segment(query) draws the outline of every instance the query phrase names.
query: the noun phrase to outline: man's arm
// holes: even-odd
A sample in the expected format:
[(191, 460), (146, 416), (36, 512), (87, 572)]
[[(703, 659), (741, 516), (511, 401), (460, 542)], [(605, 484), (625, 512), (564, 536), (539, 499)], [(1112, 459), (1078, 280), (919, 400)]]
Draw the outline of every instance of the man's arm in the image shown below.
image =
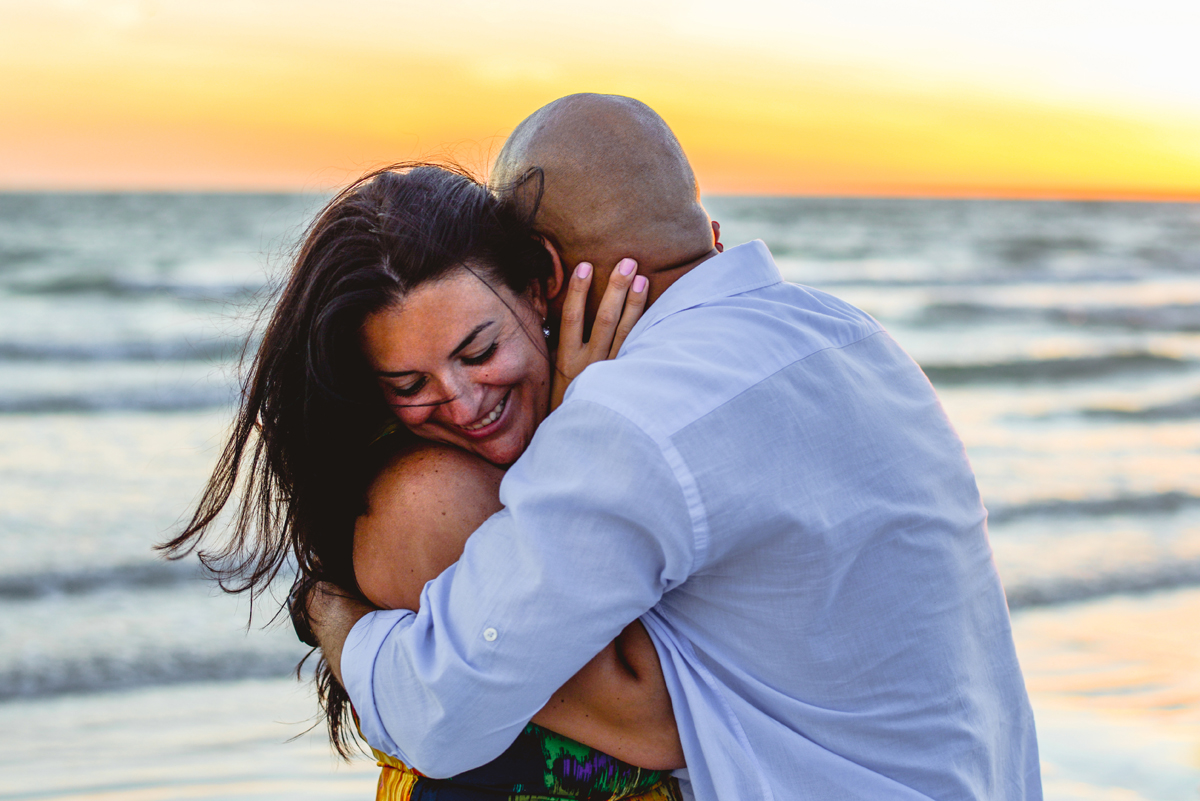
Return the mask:
[(490, 518), (467, 542), (462, 558), (425, 586), (418, 611), (380, 610), (363, 616), (348, 635), (340, 660), (341, 675), (369, 740), (430, 776), (445, 777), (482, 765), (499, 755), (563, 685), (668, 591), (689, 577), (697, 558), (699, 499), (684, 490), (687, 480), (669, 443), (652, 436), (627, 416), (597, 404), (569, 399), (539, 430), (527, 452), (504, 478), (501, 495), (506, 509)]
[[(401, 456), (385, 469), (371, 487), (368, 513), (357, 522), (355, 541), (355, 570), (361, 590), (378, 608), (418, 610), (423, 585), (459, 559), (468, 536), (499, 508), (498, 489), (503, 471), (458, 449), (430, 444)], [(670, 701), (654, 647), (641, 624), (635, 621), (560, 688), (532, 721), (637, 766), (653, 769), (682, 767), (683, 758)], [(341, 647), (354, 622), (373, 609), (346, 598), (321, 596), (309, 606), (320, 620), (314, 627), (339, 681)]]

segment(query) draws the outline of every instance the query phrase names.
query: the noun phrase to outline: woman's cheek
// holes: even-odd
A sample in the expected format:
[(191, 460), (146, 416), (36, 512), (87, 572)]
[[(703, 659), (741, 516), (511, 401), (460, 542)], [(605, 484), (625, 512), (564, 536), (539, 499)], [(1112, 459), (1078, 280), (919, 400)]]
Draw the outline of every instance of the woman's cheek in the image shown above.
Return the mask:
[(481, 371), (478, 375), (478, 380), (484, 384), (501, 386), (519, 383), (526, 372), (524, 362), (515, 353), (508, 353), (502, 358), (496, 359), (481, 367)]
[(421, 425), (427, 421), (431, 413), (431, 407), (404, 407), (392, 406), (393, 412), (402, 424), (410, 428), (415, 428)]

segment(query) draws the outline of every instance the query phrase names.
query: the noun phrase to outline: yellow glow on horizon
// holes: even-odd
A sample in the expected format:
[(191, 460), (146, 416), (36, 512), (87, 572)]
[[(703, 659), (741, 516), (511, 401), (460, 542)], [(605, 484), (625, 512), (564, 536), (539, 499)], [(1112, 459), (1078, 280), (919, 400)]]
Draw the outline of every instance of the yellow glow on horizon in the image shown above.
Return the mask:
[[(564, 38), (564, 12), (542, 24), (492, 15), (482, 21), (428, 9), (406, 14), (361, 0), (322, 28), (320, 3), (302, 0), (275, 18), (225, 3), (48, 0), (48, 7), (15, 15), (10, 0), (0, 0), (0, 13), (14, 18), (0, 40), (0, 186), (14, 188), (327, 188), (380, 163), (448, 155), (482, 169), (513, 125), (538, 106), (571, 91), (601, 91), (632, 95), (650, 104), (672, 125), (691, 157), (707, 194), (808, 193), (1200, 198), (1200, 108), (1102, 104), (1087, 96), (1072, 104), (1032, 90), (1026, 97), (986, 79), (917, 80), (918, 71), (809, 60), (735, 36), (723, 47), (695, 32), (695, 10), (670, 0), (646, 1), (642, 28), (629, 28), (633, 6), (623, 2), (587, 36)], [(544, 0), (526, 0), (530, 8), (552, 16)], [(479, 17), (483, 6), (467, 2), (457, 8)]]

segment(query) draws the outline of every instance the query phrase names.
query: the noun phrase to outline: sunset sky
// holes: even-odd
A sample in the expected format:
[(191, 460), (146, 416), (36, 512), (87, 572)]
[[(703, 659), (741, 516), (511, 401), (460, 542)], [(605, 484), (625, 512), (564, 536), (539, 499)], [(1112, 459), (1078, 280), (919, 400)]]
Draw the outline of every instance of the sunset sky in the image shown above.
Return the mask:
[(326, 189), (382, 162), (448, 156), (482, 168), (518, 120), (552, 98), (582, 90), (638, 96), (659, 111), (679, 134), (707, 193), (987, 195), (1042, 197), (1200, 197), (1200, 4), (1192, 0), (787, 0), (620, 0), (586, 5), (555, 0), (323, 1), (179, 0), (0, 0), (0, 189)]

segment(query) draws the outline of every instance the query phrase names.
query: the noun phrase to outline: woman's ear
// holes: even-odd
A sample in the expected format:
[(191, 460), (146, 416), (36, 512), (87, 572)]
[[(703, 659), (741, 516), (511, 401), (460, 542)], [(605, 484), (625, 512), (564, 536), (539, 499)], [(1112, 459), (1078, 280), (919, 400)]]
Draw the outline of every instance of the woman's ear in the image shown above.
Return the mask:
[(557, 250), (547, 238), (541, 237), (542, 244), (550, 255), (552, 263), (552, 270), (546, 281), (546, 289), (545, 294), (547, 302), (552, 301), (562, 290), (564, 286), (564, 272), (560, 255)]

